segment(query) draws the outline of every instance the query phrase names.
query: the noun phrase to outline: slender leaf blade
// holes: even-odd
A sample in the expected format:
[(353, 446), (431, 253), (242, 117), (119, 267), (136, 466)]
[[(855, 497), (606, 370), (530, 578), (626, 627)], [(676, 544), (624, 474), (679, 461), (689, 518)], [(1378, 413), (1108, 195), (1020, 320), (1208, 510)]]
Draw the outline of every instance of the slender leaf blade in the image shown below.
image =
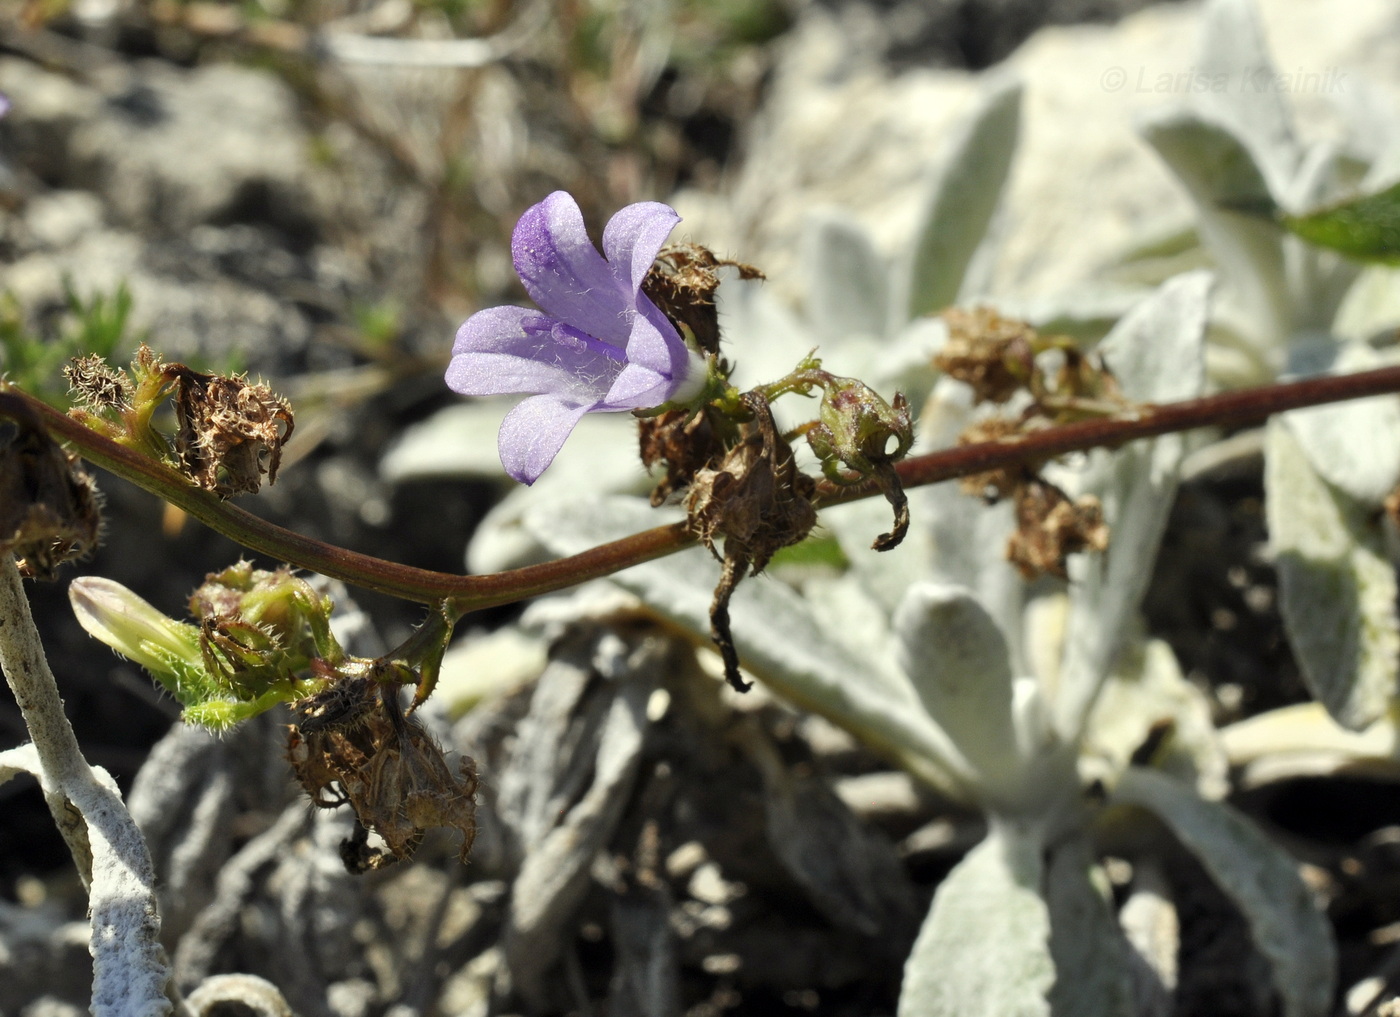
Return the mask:
[(1336, 948), (1331, 929), (1298, 872), (1297, 863), (1242, 814), (1225, 804), (1201, 799), (1191, 787), (1158, 772), (1135, 767), (1125, 772), (1111, 796), (1115, 803), (1137, 805), (1159, 815), (1181, 842), (1198, 858), (1221, 890), (1235, 902), (1249, 925), (1254, 943), (1271, 965), (1273, 980), (1287, 1017), (1321, 1017), (1330, 1011), (1335, 981)]
[(1397, 584), (1394, 570), (1384, 552), (1381, 535), (1367, 507), (1318, 476), (1290, 428), (1275, 420), (1267, 431), (1265, 490), (1267, 520), (1280, 581), (1280, 608), (1288, 635), (1310, 690), (1340, 724), (1358, 731), (1384, 714), (1400, 672), (1400, 623), (1396, 611)]
[(1400, 182), (1381, 191), (1352, 198), (1306, 214), (1280, 216), (1280, 222), (1291, 232), (1312, 244), (1334, 250), (1354, 259), (1373, 264), (1400, 265)]
[(1018, 141), (1022, 86), (1012, 78), (996, 83), (954, 139), (949, 158), (932, 182), (917, 232), (905, 288), (904, 321), (942, 310), (956, 301), (973, 258), (987, 234), (1009, 172)]
[(897, 1017), (1049, 1017), (1051, 1011), (1046, 996), (1056, 978), (1049, 942), (1051, 928), (1048, 908), (1039, 891), (1043, 872), (1040, 838), (1010, 825), (994, 825), (990, 834), (953, 869), (939, 887), (906, 966)]

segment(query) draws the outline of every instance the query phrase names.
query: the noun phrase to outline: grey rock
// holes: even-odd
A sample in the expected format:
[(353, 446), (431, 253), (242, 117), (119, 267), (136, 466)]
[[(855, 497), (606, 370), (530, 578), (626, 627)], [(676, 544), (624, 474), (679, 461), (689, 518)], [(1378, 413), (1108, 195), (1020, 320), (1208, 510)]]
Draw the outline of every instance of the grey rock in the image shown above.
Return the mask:
[(73, 179), (103, 195), (120, 223), (177, 232), (204, 223), (254, 222), (273, 226), (307, 246), (313, 226), (306, 213), (309, 146), (291, 90), (272, 75), (224, 64), (186, 70), (149, 60), (106, 76), (104, 100), (98, 113), (75, 128), (71, 149)]

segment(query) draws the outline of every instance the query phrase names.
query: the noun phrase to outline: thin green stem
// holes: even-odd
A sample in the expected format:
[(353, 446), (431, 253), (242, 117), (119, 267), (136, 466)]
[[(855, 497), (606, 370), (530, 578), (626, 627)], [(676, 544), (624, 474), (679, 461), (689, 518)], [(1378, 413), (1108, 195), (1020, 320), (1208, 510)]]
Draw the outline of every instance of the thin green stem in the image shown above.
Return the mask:
[[(36, 418), (54, 435), (71, 443), (85, 459), (161, 497), (222, 534), (258, 553), (364, 588), (423, 603), (443, 602), (451, 617), (559, 590), (673, 553), (695, 542), (683, 523), (658, 527), (562, 559), (485, 576), (465, 576), (412, 568), (311, 539), (268, 522), (196, 488), (175, 471), (114, 442), (16, 389), (0, 393), (0, 415)], [(1400, 391), (1400, 366), (1347, 375), (1311, 378), (1157, 406), (1147, 405), (1118, 417), (1088, 420), (1052, 427), (1016, 439), (959, 446), (905, 460), (895, 467), (905, 489), (992, 469), (1030, 462), (1097, 447), (1116, 447), (1128, 441), (1202, 427), (1243, 425), (1287, 410)], [(869, 481), (843, 487), (824, 480), (817, 489), (820, 504), (842, 503), (880, 493)]]

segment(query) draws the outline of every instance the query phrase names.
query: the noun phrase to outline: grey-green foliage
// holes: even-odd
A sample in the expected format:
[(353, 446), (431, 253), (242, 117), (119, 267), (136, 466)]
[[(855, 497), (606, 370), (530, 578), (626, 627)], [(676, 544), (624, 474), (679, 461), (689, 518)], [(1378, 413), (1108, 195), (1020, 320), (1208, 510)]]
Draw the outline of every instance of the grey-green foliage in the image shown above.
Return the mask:
[(1022, 85), (1010, 76), (992, 80), (928, 173), (910, 244), (891, 264), (879, 255), (865, 230), (847, 211), (831, 208), (811, 211), (800, 243), (804, 303), (801, 315), (794, 315), (756, 284), (726, 284), (718, 293), (720, 312), (732, 353), (747, 376), (759, 381), (782, 373), (814, 346), (830, 370), (860, 378), (879, 387), (921, 392), (932, 383), (931, 356), (944, 336), (942, 322), (929, 316), (956, 302), (981, 295), (995, 245), (993, 223), (1014, 158), (1019, 134)]
[[(1115, 699), (1115, 707), (1139, 711), (1138, 739), (1153, 721), (1178, 714), (1192, 693), (1177, 671), (1150, 682), (1120, 667), (1172, 495), (1183, 442), (1173, 435), (1097, 455), (1060, 478), (1070, 487), (1099, 495), (1119, 542), (1108, 555), (1087, 555), (1067, 593), (1066, 621), (1057, 633), (1013, 640), (1013, 631), (1031, 623), (1024, 584), (1012, 595), (981, 596), (1008, 586), (997, 551), (967, 556), (967, 531), (940, 539), (929, 490), (914, 491), (915, 526), (909, 545), (881, 558), (901, 567), (867, 567), (869, 534), (833, 524), (853, 567), (842, 577), (808, 581), (801, 594), (776, 581), (752, 580), (739, 587), (731, 608), (735, 637), (748, 670), (787, 699), (831, 719), (932, 785), (987, 812), (992, 832), (942, 884), (906, 969), (901, 1015), (1032, 1014), (1118, 1015), (1131, 1013), (1131, 950), (1115, 921), (1093, 856), (1093, 831), (1103, 808), (1084, 793), (1088, 782), (1108, 788), (1107, 805), (1129, 804), (1155, 811), (1223, 879), (1247, 863), (1267, 870), (1270, 892), (1235, 895), (1255, 930), (1297, 929), (1294, 941), (1259, 943), (1263, 955), (1283, 966), (1300, 949), (1317, 958), (1307, 987), (1281, 969), (1274, 978), (1288, 1014), (1320, 1014), (1314, 1000), (1331, 986), (1331, 940), (1285, 852), (1198, 789), (1219, 783), (1206, 749), (1175, 776), (1154, 773), (1156, 797), (1124, 784), (1127, 754), (1112, 750), (1095, 731), (1095, 709), (1106, 688), (1137, 688)], [(1160, 402), (1198, 392), (1210, 277), (1198, 272), (1172, 280), (1120, 323), (1103, 345), (1130, 398)], [(556, 554), (572, 553), (660, 521), (641, 499), (613, 498), (591, 502), (539, 503), (524, 514), (523, 525)], [(704, 639), (716, 566), (697, 549), (612, 577), (663, 617)], [(1248, 847), (1250, 862), (1228, 857)]]
[[(1206, 5), (1198, 64), (1206, 76), (1223, 84), (1193, 96), (1191, 105), (1163, 112), (1142, 124), (1143, 135), (1177, 176), (1195, 204), (1198, 236), (1218, 264), (1222, 286), (1213, 327), (1212, 376), (1222, 384), (1256, 383), (1284, 376), (1360, 369), (1395, 362), (1396, 351), (1388, 338), (1400, 315), (1389, 300), (1377, 300), (1376, 268), (1361, 276), (1358, 264), (1288, 233), (1274, 211), (1301, 216), (1359, 186), (1376, 189), (1400, 159), (1400, 120), (1380, 125), (1381, 150), (1363, 179), (1363, 160), (1329, 143), (1303, 144), (1296, 135), (1285, 90), (1274, 86), (1274, 68), (1251, 0), (1214, 0)], [(1359, 729), (1382, 718), (1400, 672), (1396, 648), (1400, 635), (1390, 566), (1382, 554), (1378, 506), (1400, 479), (1400, 398), (1390, 396), (1286, 414), (1267, 438), (1267, 518), (1279, 572), (1282, 616), (1307, 685), (1340, 724)]]

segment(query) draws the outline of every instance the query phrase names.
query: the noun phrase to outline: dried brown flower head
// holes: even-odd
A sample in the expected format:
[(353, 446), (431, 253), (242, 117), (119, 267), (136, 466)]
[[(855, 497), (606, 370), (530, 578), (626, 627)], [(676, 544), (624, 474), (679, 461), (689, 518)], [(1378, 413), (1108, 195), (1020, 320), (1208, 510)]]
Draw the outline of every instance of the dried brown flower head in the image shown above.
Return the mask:
[[(798, 470), (792, 451), (777, 430), (768, 401), (753, 391), (742, 397), (755, 418), (743, 427), (742, 437), (717, 466), (700, 469), (689, 489), (686, 504), (690, 529), (724, 565), (711, 607), (711, 634), (724, 660), (727, 681), (742, 692), (749, 687), (739, 675), (738, 658), (729, 628), (728, 603), (743, 575), (760, 573), (777, 550), (803, 540), (816, 522), (816, 512), (812, 503), (815, 481)], [(722, 536), (724, 544), (722, 557), (715, 546)]]
[(642, 290), (667, 316), (683, 335), (689, 330), (700, 350), (710, 354), (719, 353), (719, 329), (714, 297), (720, 283), (718, 269), (727, 266), (737, 269), (740, 279), (763, 279), (763, 273), (755, 267), (741, 262), (720, 258), (704, 247), (692, 244), (668, 245), (662, 249), (642, 285)]
[(1015, 512), (1018, 528), (1008, 540), (1006, 555), (1028, 581), (1046, 573), (1065, 578), (1067, 555), (1085, 550), (1104, 551), (1108, 547), (1109, 533), (1099, 500), (1090, 494), (1073, 501), (1059, 487), (1038, 477), (1032, 477), (1017, 487), (1015, 494)]
[[(449, 767), (443, 752), (418, 720), (404, 715), (399, 705), (396, 685), (380, 683), (375, 677), (344, 677), (325, 691), (294, 705), (300, 722), (289, 729), (288, 757), (298, 778), (314, 804), (327, 809), (349, 804), (360, 823), (357, 835), (342, 846), (342, 856), (350, 872), (364, 872), (412, 857), (430, 827), (458, 828), (464, 836), (460, 857), (465, 861), (475, 837), (475, 797), (478, 783), (473, 760), (464, 756), (455, 775)], [(367, 839), (371, 831), (385, 842), (382, 851), (371, 847)]]
[(97, 545), (101, 527), (98, 492), (89, 474), (82, 468), (77, 457), (64, 451), (25, 410), (15, 413), (16, 421), (0, 429), (0, 553), (14, 553), (24, 575), (52, 580), (59, 565), (82, 556)]
[[(1010, 495), (1042, 466), (1042, 463), (1020, 464), (966, 475), (959, 480), (960, 488), (966, 493), (993, 502)], [(1026, 431), (1026, 422), (999, 417), (989, 417), (971, 425), (957, 438), (960, 446), (987, 442), (1012, 441)]]
[(225, 497), (240, 493), (255, 493), (260, 487), (263, 473), (271, 484), (276, 478), (283, 446), (292, 433), (294, 422), (289, 404), (263, 384), (250, 384), (245, 378), (204, 374), (176, 362), (163, 365), (164, 376), (176, 385), (175, 407), (179, 424), (175, 447), (186, 472), (201, 488)]
[(665, 503), (671, 496), (687, 489), (701, 469), (715, 464), (724, 456), (727, 445), (732, 444), (736, 436), (734, 424), (709, 406), (696, 412), (686, 409), (676, 409), (651, 417), (639, 418), (639, 442), (642, 462), (649, 471), (660, 464), (667, 471), (651, 493), (651, 504), (655, 507)]
[(1003, 317), (992, 308), (979, 307), (971, 309), (951, 308), (942, 313), (949, 332), (947, 341), (935, 359), (935, 365), (946, 374), (973, 387), (975, 402), (1005, 403), (1018, 391), (1028, 386), (1034, 370), (1036, 331), (1026, 322)]
[(79, 404), (93, 413), (101, 413), (108, 410), (122, 411), (131, 409), (131, 380), (125, 371), (113, 367), (97, 354), (90, 354), (85, 356), (73, 358), (63, 371), (70, 393)]

